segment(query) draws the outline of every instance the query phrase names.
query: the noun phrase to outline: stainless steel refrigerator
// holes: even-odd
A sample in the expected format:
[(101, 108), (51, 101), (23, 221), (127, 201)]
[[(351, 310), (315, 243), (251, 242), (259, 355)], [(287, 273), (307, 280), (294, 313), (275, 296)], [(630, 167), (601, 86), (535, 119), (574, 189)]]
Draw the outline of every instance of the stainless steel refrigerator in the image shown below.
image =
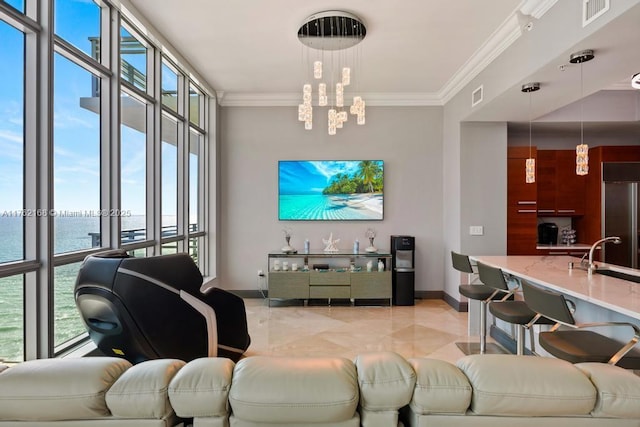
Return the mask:
[(602, 203), (603, 211), (603, 236), (619, 236), (623, 242), (618, 245), (609, 244), (602, 248), (604, 255), (603, 261), (609, 263), (638, 269), (640, 265), (638, 249), (639, 230), (640, 224), (640, 199), (638, 194), (640, 182), (640, 162), (617, 162), (615, 163), (603, 163)]

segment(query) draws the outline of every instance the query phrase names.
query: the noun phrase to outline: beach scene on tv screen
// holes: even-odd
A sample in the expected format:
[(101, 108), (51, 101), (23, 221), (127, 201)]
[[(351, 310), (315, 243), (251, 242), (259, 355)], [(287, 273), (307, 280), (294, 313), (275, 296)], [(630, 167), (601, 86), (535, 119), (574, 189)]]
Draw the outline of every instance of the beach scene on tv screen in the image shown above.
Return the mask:
[(362, 160), (360, 161), (279, 161), (279, 220), (383, 220), (383, 161), (375, 160)]

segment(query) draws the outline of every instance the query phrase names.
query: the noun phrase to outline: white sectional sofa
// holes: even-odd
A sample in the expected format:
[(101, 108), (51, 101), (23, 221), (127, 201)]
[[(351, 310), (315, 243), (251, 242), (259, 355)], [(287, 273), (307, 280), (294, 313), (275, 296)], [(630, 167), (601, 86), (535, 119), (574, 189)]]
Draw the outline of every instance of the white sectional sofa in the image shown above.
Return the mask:
[(111, 357), (47, 359), (29, 361), (13, 366), (0, 372), (0, 426), (37, 427), (41, 426), (78, 427), (126, 427), (130, 426), (169, 427), (180, 423), (168, 399), (168, 385), (178, 371), (186, 364), (182, 361), (167, 359), (149, 361), (133, 366), (127, 360)]
[(640, 378), (630, 371), (609, 365), (592, 363), (575, 365), (556, 359), (528, 356), (500, 355), (465, 356), (454, 365), (440, 360), (423, 358), (406, 360), (393, 352), (359, 354), (354, 361), (341, 358), (248, 357), (235, 364), (228, 359), (204, 358), (185, 363), (177, 360), (154, 360), (133, 366), (118, 358), (92, 358), (30, 361), (0, 371), (0, 426), (174, 426), (186, 421), (197, 427), (317, 426), (324, 427), (459, 426), (575, 426), (640, 427)]

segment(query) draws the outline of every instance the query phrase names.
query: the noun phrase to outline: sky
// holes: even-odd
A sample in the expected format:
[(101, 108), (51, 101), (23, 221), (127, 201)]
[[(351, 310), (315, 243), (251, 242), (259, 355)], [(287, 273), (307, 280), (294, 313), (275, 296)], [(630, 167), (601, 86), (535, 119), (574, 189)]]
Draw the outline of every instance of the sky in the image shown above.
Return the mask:
[[(66, 210), (75, 211), (100, 209), (100, 177), (99, 173), (100, 157), (100, 130), (99, 115), (80, 105), (81, 98), (93, 98), (94, 75), (56, 53), (54, 59), (54, 206), (57, 211)], [(0, 212), (23, 208), (23, 94), (24, 80), (23, 60), (24, 39), (21, 32), (0, 20)], [(121, 179), (123, 184), (122, 199), (122, 209), (130, 210), (132, 215), (145, 215), (145, 130), (122, 126)], [(55, 21), (55, 33), (87, 54), (92, 55), (90, 38), (100, 35), (99, 7), (91, 0), (56, 0)], [(175, 215), (177, 204), (170, 201), (176, 200), (176, 185), (168, 185), (163, 194), (163, 215)], [(177, 157), (173, 155), (163, 160), (163, 173), (172, 179), (177, 176)], [(145, 54), (128, 54), (125, 59), (146, 74)], [(163, 66), (163, 86), (173, 88), (177, 86), (177, 75)], [(21, 10), (24, 2), (15, 0), (8, 3)], [(124, 29), (121, 34), (125, 36), (130, 35)]]

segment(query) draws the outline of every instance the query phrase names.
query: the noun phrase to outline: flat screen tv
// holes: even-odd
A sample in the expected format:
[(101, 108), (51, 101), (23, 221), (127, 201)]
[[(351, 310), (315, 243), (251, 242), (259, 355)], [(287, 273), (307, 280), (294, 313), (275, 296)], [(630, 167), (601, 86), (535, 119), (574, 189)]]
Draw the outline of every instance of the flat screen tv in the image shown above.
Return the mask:
[(302, 220), (311, 221), (334, 220), (383, 220), (383, 177), (384, 165), (382, 160), (287, 160), (279, 161), (278, 172), (279, 220)]

